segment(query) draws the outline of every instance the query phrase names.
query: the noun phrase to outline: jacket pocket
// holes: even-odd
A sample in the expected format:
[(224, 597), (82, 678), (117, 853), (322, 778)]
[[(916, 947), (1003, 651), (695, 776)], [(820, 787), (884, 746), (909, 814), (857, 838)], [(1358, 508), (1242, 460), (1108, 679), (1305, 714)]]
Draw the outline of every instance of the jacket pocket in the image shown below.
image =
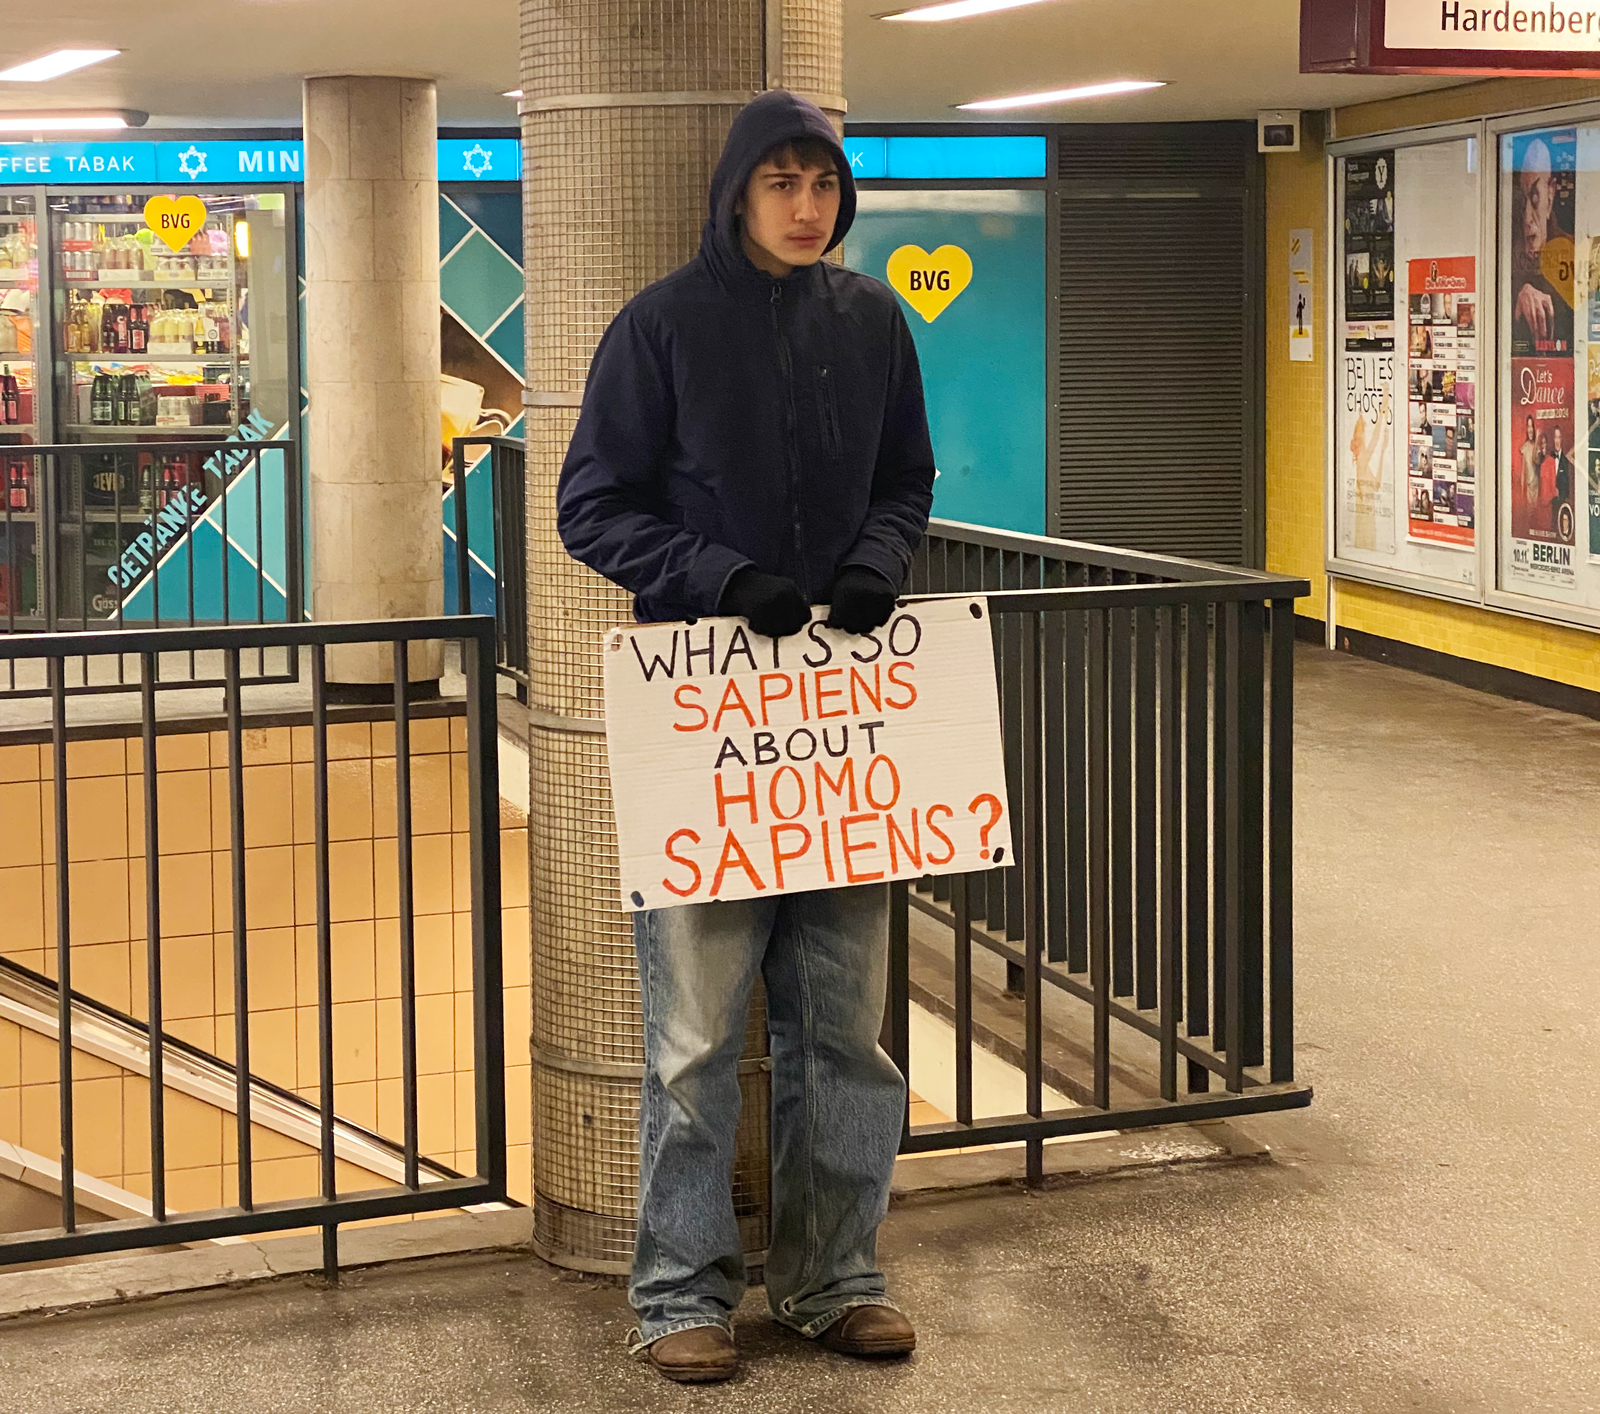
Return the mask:
[(820, 365), (817, 371), (820, 407), (822, 415), (824, 444), (829, 456), (836, 462), (841, 460), (843, 452), (833, 375), (827, 365)]

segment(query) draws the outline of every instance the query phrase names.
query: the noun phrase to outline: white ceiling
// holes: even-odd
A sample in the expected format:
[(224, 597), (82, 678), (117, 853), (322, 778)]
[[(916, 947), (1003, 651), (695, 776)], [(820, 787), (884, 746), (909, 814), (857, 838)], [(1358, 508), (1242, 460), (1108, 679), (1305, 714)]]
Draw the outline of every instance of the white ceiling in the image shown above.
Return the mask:
[[(12, 0), (0, 32), (0, 67), (64, 46), (121, 48), (119, 58), (46, 84), (0, 85), (0, 110), (105, 105), (147, 110), (153, 126), (298, 123), (300, 76), (309, 73), (367, 73), (435, 77), (445, 123), (513, 124), (515, 105), (498, 94), (516, 85), (518, 0), (457, 0), (444, 4), (399, 0), (57, 0), (39, 4)], [(1132, 121), (1245, 117), (1262, 107), (1317, 108), (1429, 87), (1420, 80), (1301, 76), (1297, 60), (1299, 0), (1055, 0), (1012, 12), (935, 25), (886, 24), (872, 17), (912, 0), (846, 0), (846, 93), (857, 121), (962, 121), (952, 105), (971, 99), (1046, 90), (1120, 77), (1164, 79), (1171, 86), (1143, 94), (1003, 115), (1009, 121)]]

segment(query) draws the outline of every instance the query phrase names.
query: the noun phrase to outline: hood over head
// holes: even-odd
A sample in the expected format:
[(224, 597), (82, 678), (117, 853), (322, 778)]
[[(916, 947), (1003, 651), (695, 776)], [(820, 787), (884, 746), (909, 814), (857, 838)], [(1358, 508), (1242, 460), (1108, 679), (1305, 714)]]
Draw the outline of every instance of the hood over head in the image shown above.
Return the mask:
[(745, 262), (735, 208), (760, 160), (775, 147), (801, 137), (821, 138), (833, 149), (840, 182), (840, 208), (827, 251), (839, 245), (852, 225), (856, 210), (856, 191), (848, 160), (833, 126), (821, 109), (806, 99), (784, 90), (771, 90), (756, 97), (736, 116), (711, 181), (709, 219), (704, 230), (702, 248), (726, 260)]

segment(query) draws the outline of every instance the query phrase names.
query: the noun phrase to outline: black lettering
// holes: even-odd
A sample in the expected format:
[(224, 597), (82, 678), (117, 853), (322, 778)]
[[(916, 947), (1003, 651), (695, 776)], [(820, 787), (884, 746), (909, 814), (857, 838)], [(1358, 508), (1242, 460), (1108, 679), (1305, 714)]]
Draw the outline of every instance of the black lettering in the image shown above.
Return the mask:
[(687, 677), (693, 678), (693, 659), (698, 656), (703, 656), (711, 673), (715, 674), (715, 625), (708, 625), (708, 641), (704, 649), (697, 649), (692, 646), (692, 630), (687, 628), (682, 631), (685, 648), (685, 669)]
[(882, 642), (877, 636), (877, 630), (865, 636), (873, 646), (873, 650), (870, 655), (865, 655), (858, 649), (852, 648), (851, 655), (855, 660), (863, 664), (870, 664), (877, 661), (882, 655), (884, 646)]
[(647, 666), (636, 638), (629, 640), (647, 683), (652, 681), (657, 671), (662, 671), (668, 680), (674, 679), (676, 664), (676, 651), (678, 643), (678, 634), (675, 630), (672, 640), (672, 651), (670, 660), (662, 660), (658, 654), (652, 654), (652, 662)]
[(781, 757), (775, 743), (775, 733), (760, 731), (754, 734), (754, 744), (755, 764), (762, 765), (775, 764)]
[(823, 667), (831, 662), (833, 651), (831, 645), (819, 634), (823, 626), (822, 621), (814, 620), (808, 625), (807, 633), (814, 644), (822, 650), (823, 657), (814, 661), (810, 653), (804, 655), (802, 661), (809, 667), (814, 669)]
[(1457, 0), (1442, 0), (1441, 7), (1441, 30), (1448, 29), (1454, 30), (1460, 28), (1460, 6)]
[(833, 750), (830, 739), (831, 728), (823, 728), (822, 739), (823, 748), (829, 756), (838, 759), (848, 754), (849, 740), (849, 726), (843, 726), (839, 728), (841, 735), (839, 750)]
[[(816, 754), (817, 748), (817, 741), (815, 735), (806, 728), (800, 728), (791, 733), (785, 742), (785, 752), (789, 759), (802, 762), (811, 760)], [(809, 748), (805, 755), (798, 754), (795, 743), (800, 738), (804, 738)]]
[(721, 675), (728, 676), (731, 659), (738, 654), (747, 661), (750, 672), (759, 671), (745, 628), (741, 625), (736, 627), (721, 666)]
[[(891, 622), (888, 633), (888, 646), (891, 653), (897, 657), (906, 658), (914, 655), (920, 646), (922, 631), (919, 620), (907, 612)], [(902, 648), (899, 643), (899, 630), (907, 624), (914, 633), (914, 637), (909, 647)]]
[(875, 732), (886, 725), (883, 721), (859, 723), (860, 728), (867, 734), (869, 754), (877, 754), (878, 750), (875, 739)]
[(713, 769), (720, 769), (727, 760), (731, 759), (736, 761), (741, 765), (749, 765), (748, 761), (736, 746), (732, 738), (728, 737), (724, 740)]

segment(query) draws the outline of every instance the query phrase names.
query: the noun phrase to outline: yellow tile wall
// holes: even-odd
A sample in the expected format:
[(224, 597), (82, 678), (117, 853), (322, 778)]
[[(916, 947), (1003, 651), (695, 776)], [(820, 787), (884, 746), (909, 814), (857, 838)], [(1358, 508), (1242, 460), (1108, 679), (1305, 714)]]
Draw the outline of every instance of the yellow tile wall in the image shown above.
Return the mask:
[[(329, 728), (330, 887), (336, 1107), (341, 1116), (397, 1140), (403, 1136), (396, 789), (392, 724), (343, 723)], [(310, 728), (276, 727), (246, 731), (243, 744), (251, 1066), (253, 1073), (315, 1100), (318, 1092), (315, 862)], [(476, 1168), (472, 1090), (470, 839), (464, 721), (426, 717), (413, 722), (412, 797), (420, 1130), (424, 1153), (466, 1173)], [(234, 1056), (232, 899), (226, 734), (163, 735), (158, 751), (163, 1005), (166, 1031), (230, 1062)], [(68, 743), (68, 823), (73, 987), (141, 1019), (147, 1018), (146, 884), (142, 749), (138, 738)], [(52, 755), (48, 746), (0, 744), (0, 954), (55, 977), (55, 857)], [(530, 1194), (529, 970), (526, 818), (502, 801), (501, 833), (508, 1150), (512, 1196), (528, 1202)], [(47, 1154), (56, 1153), (54, 1068), (6, 1096), (5, 1040), (0, 1036), (0, 1135)], [(139, 1172), (139, 1164), (115, 1166), (91, 1144), (79, 1166), (114, 1183)], [(301, 1171), (306, 1153), (274, 1154), (286, 1174)], [(222, 1162), (203, 1183), (224, 1190), (231, 1181)], [(93, 1101), (96, 1115), (109, 1103), (109, 1087)]]
[[(1326, 341), (1330, 316), (1320, 278), (1315, 298), (1319, 337), (1315, 364), (1291, 364), (1287, 342), (1288, 232), (1306, 226), (1318, 231), (1318, 271), (1333, 235), (1326, 199), (1324, 128), (1319, 115), (1308, 115), (1300, 154), (1274, 154), (1267, 159), (1267, 474), (1268, 568), (1310, 579), (1314, 593), (1296, 607), (1318, 620), (1326, 616), (1324, 535), (1326, 378)], [(1593, 690), (1600, 690), (1600, 636), (1589, 632), (1365, 584), (1340, 581), (1335, 586), (1337, 624), (1347, 628)], [(1590, 80), (1492, 80), (1335, 111), (1331, 129), (1340, 138), (1524, 110), (1600, 97), (1600, 85)]]

